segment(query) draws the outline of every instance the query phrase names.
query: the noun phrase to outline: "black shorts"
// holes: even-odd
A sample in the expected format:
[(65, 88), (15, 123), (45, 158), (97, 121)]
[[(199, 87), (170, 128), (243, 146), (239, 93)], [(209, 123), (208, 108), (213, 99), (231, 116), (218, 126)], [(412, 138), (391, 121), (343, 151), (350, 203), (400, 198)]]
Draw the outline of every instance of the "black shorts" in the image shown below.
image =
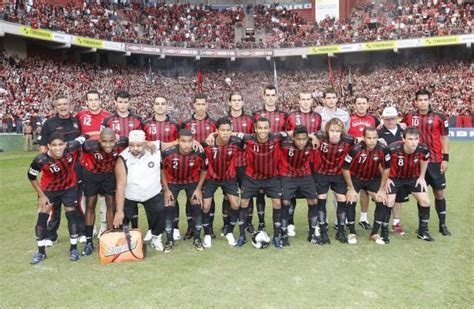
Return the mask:
[(44, 194), (48, 197), (49, 201), (55, 206), (60, 208), (61, 204), (65, 206), (66, 207), (76, 207), (77, 205), (78, 195), (78, 191), (76, 186), (75, 186), (62, 191), (44, 191)]
[(317, 199), (317, 194), (316, 185), (314, 181), (313, 177), (308, 175), (309, 176), (294, 177), (280, 176), (281, 185), (282, 189), (282, 200), (290, 200), (293, 198), (300, 198), (300, 197), (308, 199)]
[(241, 197), (244, 199), (250, 199), (257, 196), (258, 192), (263, 189), (267, 196), (273, 199), (277, 198), (281, 198), (282, 191), (279, 177), (277, 176), (267, 179), (259, 180), (261, 179), (255, 179), (246, 175), (243, 180), (242, 187), (242, 193)]
[(338, 175), (325, 175), (317, 173), (313, 173), (314, 181), (315, 179), (318, 194), (323, 195), (328, 193), (330, 187), (335, 193), (342, 194), (347, 194), (347, 186), (345, 182), (344, 178), (342, 174)]
[(238, 192), (239, 188), (237, 183), (237, 179), (232, 179), (230, 180), (218, 181), (206, 180), (203, 191), (203, 197), (204, 199), (213, 198), (215, 192), (220, 186), (225, 194), (233, 195), (234, 196), (238, 196)]
[(406, 194), (414, 192), (421, 192), (421, 185), (415, 186), (417, 179), (418, 178), (410, 178), (406, 179), (396, 178), (391, 179), (394, 183), (395, 184), (390, 186), (388, 194), (397, 194), (399, 190), (404, 190), (402, 191)]
[(243, 187), (242, 186), (243, 181), (246, 176), (245, 172), (246, 168), (246, 166), (238, 166), (240, 167), (236, 167), (236, 172), (237, 180), (239, 187)]
[(409, 192), (407, 192), (405, 188), (401, 187), (403, 188), (398, 188), (396, 195), (396, 199), (395, 202), (398, 203), (405, 203), (409, 201)]
[(426, 173), (425, 178), (427, 185), (431, 186), (434, 190), (442, 190), (446, 188), (446, 181), (445, 174), (440, 173), (440, 169), (441, 163), (428, 163), (428, 167)]
[(192, 195), (196, 189), (198, 183), (190, 183), (188, 184), (169, 184), (169, 186), (168, 186), (173, 195), (173, 198), (176, 200), (178, 197), (180, 191), (185, 190), (185, 191), (187, 198), (187, 199), (191, 200)]
[(102, 195), (109, 195), (113, 196), (115, 194), (116, 184), (115, 175), (114, 173), (100, 174), (93, 173), (85, 169), (84, 170), (83, 184), (84, 192), (84, 196), (89, 197), (99, 194)]
[(380, 188), (381, 181), (381, 177), (377, 177), (371, 180), (361, 180), (360, 178), (352, 176), (352, 181), (355, 191), (359, 194), (360, 190), (364, 190), (370, 192), (377, 193)]

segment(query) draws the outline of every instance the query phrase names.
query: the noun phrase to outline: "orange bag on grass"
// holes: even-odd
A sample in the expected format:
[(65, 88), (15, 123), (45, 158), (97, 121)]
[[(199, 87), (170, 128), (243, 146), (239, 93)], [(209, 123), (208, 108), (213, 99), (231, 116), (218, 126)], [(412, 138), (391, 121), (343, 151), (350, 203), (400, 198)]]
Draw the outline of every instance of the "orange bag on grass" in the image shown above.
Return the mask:
[(146, 254), (146, 247), (143, 241), (140, 229), (135, 229), (129, 230), (125, 225), (123, 230), (115, 229), (104, 231), (99, 238), (99, 251), (100, 263), (103, 265), (120, 262), (131, 261), (138, 261), (143, 260)]

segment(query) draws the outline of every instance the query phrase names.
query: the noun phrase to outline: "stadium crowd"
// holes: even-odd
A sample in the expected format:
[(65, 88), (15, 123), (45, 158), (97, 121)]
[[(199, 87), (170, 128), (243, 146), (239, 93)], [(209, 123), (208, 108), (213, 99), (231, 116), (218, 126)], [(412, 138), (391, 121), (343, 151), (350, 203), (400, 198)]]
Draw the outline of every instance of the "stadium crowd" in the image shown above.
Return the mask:
[[(472, 33), (471, 5), (468, 1), (448, 0), (438, 0), (404, 1), (385, 0), (377, 5), (369, 1), (358, 3), (347, 20), (328, 17), (321, 21), (315, 23), (306, 20), (295, 11), (278, 8), (274, 5), (247, 7), (238, 6), (219, 10), (206, 5), (174, 4), (158, 4), (145, 6), (102, 3), (92, 2), (79, 6), (71, 4), (59, 7), (37, 2), (30, 6), (0, 5), (0, 18), (9, 21), (52, 30), (107, 40), (165, 46), (220, 48), (230, 49), (259, 47), (264, 48), (292, 47), (400, 39)], [(245, 15), (253, 13), (256, 30), (265, 32), (264, 38), (255, 43), (236, 41), (234, 37), (235, 26), (241, 26)]]
[[(174, 107), (171, 113), (175, 119), (187, 119), (192, 114), (191, 99), (199, 88), (195, 71), (183, 71), (179, 73), (164, 71), (155, 72), (151, 78), (147, 69), (128, 66), (101, 66), (83, 63), (65, 62), (36, 58), (19, 59), (12, 57), (2, 56), (3, 67), (0, 82), (0, 119), (2, 123), (0, 129), (4, 132), (14, 132), (21, 133), (24, 121), (29, 120), (34, 125), (53, 115), (53, 99), (61, 93), (70, 97), (76, 112), (84, 107), (84, 93), (91, 89), (98, 89), (103, 95), (103, 104), (105, 109), (110, 111), (114, 110), (114, 93), (122, 89), (128, 89), (132, 96), (132, 108), (146, 119), (153, 113), (151, 103), (157, 94), (166, 95)], [(370, 69), (362, 67), (351, 68), (352, 93), (349, 86), (347, 69), (334, 74), (333, 85), (338, 92), (340, 106), (352, 112), (353, 94), (366, 94), (372, 104), (372, 112), (379, 116), (385, 106), (395, 106), (403, 115), (413, 108), (413, 94), (416, 89), (425, 87), (433, 92), (433, 109), (443, 111), (451, 117), (464, 116), (470, 118), (472, 93), (470, 84), (471, 68), (469, 62), (453, 61), (442, 63), (428, 62), (421, 64), (380, 64)], [(215, 118), (226, 113), (228, 94), (235, 89), (243, 93), (247, 112), (255, 111), (262, 106), (261, 91), (265, 85), (273, 82), (273, 70), (248, 71), (240, 70), (230, 71), (216, 70), (203, 72), (202, 90), (209, 95), (210, 115)], [(296, 108), (298, 91), (302, 88), (311, 90), (315, 101), (314, 106), (321, 105), (322, 90), (331, 85), (328, 70), (288, 70), (278, 69), (279, 102), (281, 110), (290, 111)], [(154, 80), (152, 84), (146, 82), (146, 78)]]

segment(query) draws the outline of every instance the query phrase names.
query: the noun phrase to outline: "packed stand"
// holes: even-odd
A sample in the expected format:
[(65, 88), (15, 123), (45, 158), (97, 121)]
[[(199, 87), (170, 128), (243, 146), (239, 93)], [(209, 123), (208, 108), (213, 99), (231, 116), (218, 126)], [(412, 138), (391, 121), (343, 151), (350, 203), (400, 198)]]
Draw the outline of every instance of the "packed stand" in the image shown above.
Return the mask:
[[(76, 112), (84, 107), (84, 93), (91, 89), (98, 89), (103, 95), (102, 100), (105, 110), (114, 111), (114, 93), (119, 90), (128, 89), (132, 96), (132, 106), (136, 112), (147, 119), (152, 113), (151, 103), (154, 97), (159, 94), (167, 96), (171, 103), (173, 117), (178, 120), (188, 119), (191, 114), (191, 101), (198, 89), (197, 73), (193, 70), (151, 72), (147, 69), (133, 67), (105, 66), (31, 58), (23, 60), (2, 56), (2, 67), (0, 83), (0, 118), (2, 122), (0, 129), (4, 132), (21, 132), (23, 122), (29, 118), (33, 124), (40, 122), (53, 114), (52, 104), (55, 97), (63, 93), (71, 98)], [(344, 108), (351, 110), (353, 95), (360, 93), (366, 94), (372, 103), (374, 114), (380, 115), (384, 106), (394, 105), (404, 114), (413, 108), (413, 95), (418, 88), (426, 88), (433, 92), (433, 108), (444, 112), (451, 116), (463, 115), (467, 117), (471, 115), (470, 105), (472, 95), (470, 81), (472, 77), (470, 62), (454, 61), (443, 63), (429, 61), (419, 65), (409, 64), (380, 64), (369, 69), (353, 67), (351, 73), (353, 90), (351, 94), (348, 82), (348, 69), (335, 70), (332, 85), (327, 70), (308, 69), (287, 71), (282, 69), (278, 70), (278, 83), (280, 108), (288, 112), (297, 106), (299, 89), (311, 89), (316, 105), (321, 104), (322, 91), (327, 87), (334, 86), (340, 97), (340, 105)], [(228, 95), (234, 89), (243, 93), (246, 111), (251, 112), (262, 107), (261, 90), (268, 84), (273, 82), (273, 70), (238, 70), (232, 71), (216, 70), (203, 72), (202, 91), (209, 95), (210, 113), (213, 118), (226, 114)]]

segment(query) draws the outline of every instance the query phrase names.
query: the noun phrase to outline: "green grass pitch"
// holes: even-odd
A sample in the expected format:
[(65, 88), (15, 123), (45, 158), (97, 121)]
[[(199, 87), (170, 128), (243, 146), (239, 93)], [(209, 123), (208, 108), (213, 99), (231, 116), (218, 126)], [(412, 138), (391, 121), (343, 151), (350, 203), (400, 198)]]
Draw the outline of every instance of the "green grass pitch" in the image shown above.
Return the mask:
[[(454, 236), (442, 237), (437, 231), (437, 215), (432, 207), (430, 229), (436, 241), (429, 243), (416, 239), (414, 232), (417, 224), (416, 206), (413, 197), (402, 209), (402, 222), (407, 234), (401, 238), (391, 234), (391, 245), (378, 246), (367, 241), (368, 232), (358, 229), (358, 244), (354, 246), (340, 244), (334, 240), (334, 230), (329, 230), (332, 244), (328, 246), (316, 246), (306, 242), (306, 205), (299, 201), (296, 214), (297, 237), (291, 239), (291, 246), (279, 251), (272, 247), (262, 250), (254, 249), (250, 243), (240, 249), (230, 248), (222, 237), (215, 240), (211, 249), (200, 252), (193, 251), (190, 241), (179, 241), (175, 250), (167, 255), (150, 249), (145, 261), (101, 266), (96, 253), (73, 264), (68, 258), (67, 220), (62, 220), (59, 243), (47, 250), (48, 259), (39, 265), (33, 266), (29, 264), (32, 255), (35, 251), (34, 228), (36, 221), (36, 196), (26, 177), (26, 173), (33, 154), (15, 153), (0, 153), (0, 197), (1, 201), (0, 232), (0, 285), (1, 307), (110, 307), (129, 305), (144, 307), (313, 307), (317, 306), (336, 307), (471, 307), (474, 300), (473, 275), (473, 205), (474, 143), (451, 142), (451, 160), (448, 172), (448, 188), (447, 193), (448, 225)], [(220, 214), (216, 218), (216, 231), (220, 229), (222, 220)], [(140, 209), (140, 223), (145, 225), (144, 210)], [(331, 224), (334, 217), (332, 207), (328, 207)], [(372, 221), (374, 206), (372, 202), (369, 215)], [(267, 211), (267, 223), (271, 221), (271, 211)], [(182, 233), (185, 221), (181, 219)], [(220, 206), (221, 195), (216, 198)]]

